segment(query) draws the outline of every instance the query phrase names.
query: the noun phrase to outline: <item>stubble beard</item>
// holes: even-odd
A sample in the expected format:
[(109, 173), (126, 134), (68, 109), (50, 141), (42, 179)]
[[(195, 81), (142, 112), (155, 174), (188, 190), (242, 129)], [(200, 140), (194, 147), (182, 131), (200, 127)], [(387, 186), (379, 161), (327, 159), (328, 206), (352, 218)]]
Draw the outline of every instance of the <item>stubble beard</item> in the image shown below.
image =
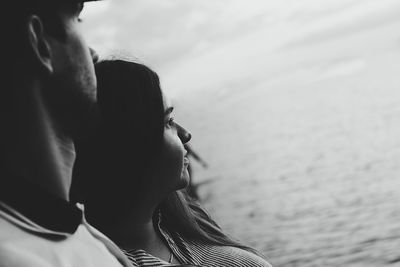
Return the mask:
[(90, 77), (78, 77), (80, 82), (69, 79), (60, 75), (55, 75), (50, 78), (44, 87), (43, 92), (43, 97), (54, 123), (62, 134), (75, 140), (84, 137), (96, 124), (98, 117), (98, 112), (96, 94), (96, 85)]

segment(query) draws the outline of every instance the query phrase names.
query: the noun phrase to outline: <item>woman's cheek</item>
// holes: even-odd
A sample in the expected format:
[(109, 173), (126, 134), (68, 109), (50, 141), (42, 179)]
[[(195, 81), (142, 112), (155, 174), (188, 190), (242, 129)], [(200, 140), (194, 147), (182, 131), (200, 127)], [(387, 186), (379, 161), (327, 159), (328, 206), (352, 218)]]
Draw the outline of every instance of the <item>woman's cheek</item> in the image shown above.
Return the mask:
[(180, 176), (180, 174), (182, 171), (183, 165), (184, 153), (183, 146), (179, 138), (171, 133), (165, 133), (164, 137), (165, 149), (163, 155), (164, 153), (164, 161), (166, 164), (168, 169), (170, 169), (168, 173), (171, 173), (171, 175), (176, 175)]

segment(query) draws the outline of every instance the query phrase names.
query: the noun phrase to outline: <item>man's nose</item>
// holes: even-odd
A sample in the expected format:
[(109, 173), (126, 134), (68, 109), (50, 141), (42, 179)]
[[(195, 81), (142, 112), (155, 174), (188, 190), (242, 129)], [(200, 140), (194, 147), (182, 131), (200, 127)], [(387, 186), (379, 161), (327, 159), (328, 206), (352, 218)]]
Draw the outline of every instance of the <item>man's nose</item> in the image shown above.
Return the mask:
[(191, 135), (185, 128), (180, 125), (176, 123), (176, 125), (178, 132), (178, 136), (181, 140), (183, 144), (184, 144), (188, 143), (191, 139), (192, 136)]
[(90, 52), (93, 62), (93, 63), (97, 63), (99, 59), (99, 55), (98, 54), (94, 49), (89, 47)]

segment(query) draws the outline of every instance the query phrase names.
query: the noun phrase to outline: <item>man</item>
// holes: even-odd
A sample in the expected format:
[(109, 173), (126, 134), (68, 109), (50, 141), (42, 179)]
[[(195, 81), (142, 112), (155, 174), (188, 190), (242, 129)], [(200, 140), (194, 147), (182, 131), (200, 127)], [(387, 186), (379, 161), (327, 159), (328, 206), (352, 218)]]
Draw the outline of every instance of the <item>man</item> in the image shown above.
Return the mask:
[(12, 0), (2, 3), (3, 14), (0, 23), (2, 38), (1, 46), (3, 67), (1, 72), (0, 103), (0, 267), (28, 266), (32, 267), (41, 266), (130, 266), (129, 262), (112, 242), (91, 227), (85, 222), (82, 211), (68, 201), (72, 169), (75, 158), (73, 139), (81, 134), (90, 118), (91, 110), (96, 101), (96, 80), (92, 63), (97, 59), (92, 50), (88, 48), (81, 34), (79, 15), (86, 0)]

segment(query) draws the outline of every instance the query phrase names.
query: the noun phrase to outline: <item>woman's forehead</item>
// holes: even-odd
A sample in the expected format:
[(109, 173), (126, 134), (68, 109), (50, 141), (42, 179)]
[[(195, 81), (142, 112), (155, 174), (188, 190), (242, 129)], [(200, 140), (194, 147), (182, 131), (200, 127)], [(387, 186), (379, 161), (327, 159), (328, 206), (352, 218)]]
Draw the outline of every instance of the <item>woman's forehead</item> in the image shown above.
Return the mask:
[(171, 99), (163, 93), (163, 99), (164, 109), (166, 110), (172, 107), (173, 107)]

